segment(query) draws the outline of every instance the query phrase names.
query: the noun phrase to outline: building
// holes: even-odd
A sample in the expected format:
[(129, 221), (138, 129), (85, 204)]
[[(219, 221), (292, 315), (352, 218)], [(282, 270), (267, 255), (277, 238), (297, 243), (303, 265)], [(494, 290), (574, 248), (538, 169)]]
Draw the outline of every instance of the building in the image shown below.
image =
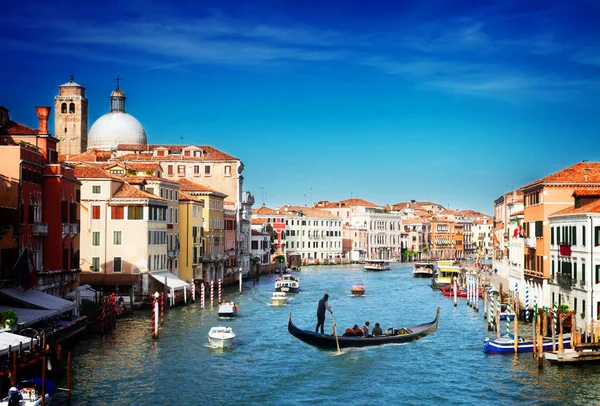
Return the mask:
[(73, 155), (82, 153), (87, 150), (88, 120), (88, 101), (85, 95), (85, 88), (74, 81), (74, 77), (71, 76), (69, 82), (63, 84), (58, 87), (58, 94), (55, 98), (55, 119), (54, 134), (59, 139), (58, 152), (61, 155)]
[(274, 257), (283, 256), (287, 258), (285, 241), (286, 237), (286, 214), (276, 210), (267, 207), (264, 205), (259, 208), (252, 210), (252, 222), (256, 219), (264, 219), (266, 223), (266, 229), (268, 233), (272, 234), (271, 245)]
[(0, 190), (0, 279), (7, 281), (15, 278), (16, 276), (12, 274), (12, 269), (18, 258), (19, 254), (18, 239), (20, 231), (19, 214), (18, 210), (19, 204), (19, 179), (11, 178), (0, 174), (0, 181), (1, 185)]
[(203, 246), (204, 234), (203, 224), (206, 222), (203, 216), (205, 205), (205, 201), (182, 191), (179, 194), (179, 237), (176, 247), (178, 251), (179, 265), (179, 277), (184, 280), (189, 281), (194, 281), (202, 279), (202, 259), (204, 255), (204, 250)]
[[(7, 108), (0, 106), (0, 175), (12, 179), (18, 179), (18, 218), (20, 222), (19, 231), (13, 233), (16, 238), (19, 252), (27, 248), (37, 274), (37, 280), (34, 285), (28, 286), (56, 296), (62, 296), (77, 287), (79, 267), (79, 226), (78, 221), (80, 183), (75, 179), (73, 169), (67, 165), (58, 162), (57, 144), (59, 140), (48, 133), (48, 119), (51, 107), (36, 107), (39, 124), (39, 131), (10, 120)], [(12, 262), (14, 251), (6, 253)]]

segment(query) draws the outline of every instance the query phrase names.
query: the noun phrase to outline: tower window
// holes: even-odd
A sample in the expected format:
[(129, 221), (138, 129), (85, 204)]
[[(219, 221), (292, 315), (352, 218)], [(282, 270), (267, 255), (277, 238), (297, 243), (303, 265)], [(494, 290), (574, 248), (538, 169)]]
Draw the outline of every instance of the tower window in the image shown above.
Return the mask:
[(65, 127), (64, 130), (65, 133), (67, 133), (67, 127)]
[(74, 103), (70, 103), (69, 108), (69, 113), (75, 113), (75, 105)]
[(67, 111), (67, 105), (66, 103), (62, 103), (61, 106), (61, 113), (66, 113)]

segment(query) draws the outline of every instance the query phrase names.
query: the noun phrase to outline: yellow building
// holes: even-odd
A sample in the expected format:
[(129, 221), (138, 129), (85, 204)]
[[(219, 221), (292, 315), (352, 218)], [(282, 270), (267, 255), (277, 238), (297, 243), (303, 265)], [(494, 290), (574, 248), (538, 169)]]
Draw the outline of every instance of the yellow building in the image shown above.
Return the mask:
[(203, 229), (203, 216), (204, 202), (186, 192), (179, 192), (179, 239), (178, 243), (179, 257), (179, 277), (184, 280), (197, 280), (202, 279), (201, 264), (204, 253), (202, 242), (204, 234)]
[(202, 228), (204, 232), (202, 245), (204, 248), (204, 254), (202, 258), (201, 273), (196, 272), (196, 279), (201, 279), (206, 282), (224, 279), (224, 267), (225, 261), (228, 257), (225, 251), (224, 200), (228, 195), (183, 178), (176, 181), (180, 184), (180, 190), (196, 198), (204, 204), (203, 213), (203, 221)]

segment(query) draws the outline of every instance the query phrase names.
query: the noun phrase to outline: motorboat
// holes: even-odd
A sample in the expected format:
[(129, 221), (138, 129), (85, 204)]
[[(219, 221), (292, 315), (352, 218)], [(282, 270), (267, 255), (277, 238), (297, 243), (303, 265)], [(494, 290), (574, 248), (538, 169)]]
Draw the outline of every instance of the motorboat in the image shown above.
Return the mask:
[[(505, 353), (514, 353), (514, 334), (508, 334), (495, 339), (486, 338), (484, 341), (484, 346), (483, 351), (486, 353), (498, 354)], [(519, 336), (517, 344), (517, 352), (533, 352), (533, 341), (528, 341)], [(543, 337), (543, 351), (552, 351), (553, 348), (552, 337)], [(563, 341), (564, 348), (569, 348), (571, 338), (570, 334), (564, 334)], [(558, 345), (558, 336), (554, 345)]]
[(440, 289), (451, 284), (453, 282), (454, 278), (458, 278), (461, 268), (457, 266), (453, 266), (453, 261), (445, 261), (438, 261), (438, 272), (435, 277), (432, 278), (431, 285), (432, 289)]
[(286, 305), (287, 303), (287, 296), (286, 292), (281, 291), (279, 292), (275, 291), (277, 292), (273, 292), (273, 294), (271, 298), (271, 304), (274, 306), (279, 306)]
[[(50, 380), (46, 378), (45, 382), (40, 378), (31, 378), (19, 382), (16, 387), (20, 393), (22, 398), (19, 403), (20, 406), (35, 406), (45, 404), (49, 404), (56, 392), (56, 385)], [(8, 396), (0, 401), (0, 406), (9, 406), (9, 400)], [(44, 400), (42, 397), (42, 392), (44, 392)]]
[(352, 286), (351, 290), (351, 294), (355, 296), (364, 296), (365, 292), (365, 288), (364, 284), (360, 283), (361, 284), (356, 284)]
[(275, 291), (279, 291), (289, 293), (297, 293), (300, 288), (300, 284), (299, 279), (295, 276), (289, 274), (285, 274), (275, 279)]
[(389, 261), (383, 260), (369, 260), (365, 262), (364, 269), (366, 271), (385, 271), (390, 269)]
[(437, 268), (435, 263), (427, 262), (416, 262), (413, 267), (413, 277), (419, 277), (424, 278), (433, 277), (437, 272), (436, 268)]
[(300, 329), (294, 325), (290, 314), (288, 322), (288, 331), (291, 335), (308, 344), (320, 348), (330, 349), (356, 347), (368, 347), (389, 344), (398, 344), (412, 342), (435, 332), (438, 326), (440, 309), (438, 307), (435, 319), (430, 322), (410, 327), (404, 327), (396, 329), (389, 328), (389, 333), (379, 336), (339, 336), (319, 333), (311, 330), (304, 330)]
[(236, 304), (232, 301), (226, 301), (219, 304), (218, 313), (219, 318), (233, 318), (237, 316), (238, 308)]
[(232, 328), (227, 326), (218, 326), (216, 327), (212, 327), (208, 333), (209, 342), (213, 347), (220, 348), (229, 348), (233, 346), (233, 341), (236, 335), (233, 332)]

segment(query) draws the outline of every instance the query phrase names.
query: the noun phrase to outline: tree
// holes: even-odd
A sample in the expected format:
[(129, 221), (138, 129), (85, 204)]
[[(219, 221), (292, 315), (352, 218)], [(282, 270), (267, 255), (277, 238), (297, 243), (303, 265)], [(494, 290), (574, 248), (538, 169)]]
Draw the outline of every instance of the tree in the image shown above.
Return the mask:
[(275, 254), (276, 251), (277, 233), (270, 224), (267, 224), (266, 229), (266, 230), (270, 237), (270, 253), (271, 255)]

